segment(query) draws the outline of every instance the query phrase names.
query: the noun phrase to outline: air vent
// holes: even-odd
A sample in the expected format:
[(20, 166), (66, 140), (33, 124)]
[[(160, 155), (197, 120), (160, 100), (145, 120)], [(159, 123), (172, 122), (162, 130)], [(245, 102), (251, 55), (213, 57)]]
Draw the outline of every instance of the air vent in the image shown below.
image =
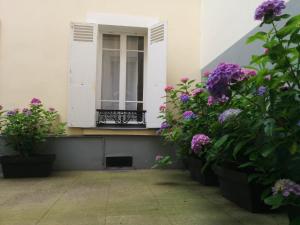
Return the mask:
[(161, 25), (151, 29), (151, 44), (152, 44), (163, 41), (164, 39), (164, 24), (161, 24)]
[(132, 163), (133, 159), (132, 156), (115, 156), (111, 157), (106, 157), (106, 168), (113, 168), (132, 167)]
[(73, 39), (74, 41), (87, 42), (93, 42), (93, 38), (94, 34), (93, 30), (93, 26), (85, 25), (81, 25), (75, 24), (77, 25), (73, 25)]

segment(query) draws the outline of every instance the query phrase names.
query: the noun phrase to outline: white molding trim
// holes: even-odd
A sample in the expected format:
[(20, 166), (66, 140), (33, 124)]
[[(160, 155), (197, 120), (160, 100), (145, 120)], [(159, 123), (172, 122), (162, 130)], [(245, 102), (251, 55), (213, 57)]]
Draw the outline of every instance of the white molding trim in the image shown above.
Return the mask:
[(159, 22), (158, 18), (149, 17), (135, 16), (118, 14), (104, 13), (99, 13), (89, 12), (91, 13), (87, 13), (86, 20), (87, 23), (91, 23), (107, 25), (119, 26), (134, 27), (139, 27), (146, 28), (150, 27)]

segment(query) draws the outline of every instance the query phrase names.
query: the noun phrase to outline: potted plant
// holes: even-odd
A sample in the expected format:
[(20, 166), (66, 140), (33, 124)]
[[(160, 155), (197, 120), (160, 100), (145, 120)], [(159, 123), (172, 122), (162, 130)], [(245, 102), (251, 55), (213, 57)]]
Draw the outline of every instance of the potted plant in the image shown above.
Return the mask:
[(299, 225), (300, 223), (300, 185), (291, 180), (287, 179), (279, 179), (275, 184), (272, 189), (272, 195), (267, 197), (264, 201), (269, 205), (271, 205), (273, 209), (276, 209), (280, 207), (285, 206), (289, 217), (290, 223), (290, 225)]
[[(210, 165), (206, 165), (205, 150), (210, 142), (210, 139), (204, 133), (210, 134), (211, 124), (217, 114), (213, 111), (217, 108), (211, 106), (208, 101), (208, 91), (203, 87), (203, 83), (197, 83), (193, 80), (189, 80), (187, 77), (183, 77), (176, 88), (169, 86), (165, 89), (167, 93), (169, 107), (168, 109), (165, 105), (161, 107), (162, 117), (165, 121), (162, 125), (159, 133), (168, 141), (176, 144), (178, 147), (177, 155), (181, 158), (186, 166), (189, 170), (192, 178), (205, 185), (214, 185), (218, 184), (217, 177), (211, 169)], [(195, 145), (197, 141), (201, 142), (201, 140), (204, 141), (202, 144), (198, 143)], [(205, 142), (205, 138), (207, 138), (207, 143)]]
[(25, 108), (21, 111), (17, 109), (6, 112), (6, 116), (2, 119), (1, 133), (5, 141), (13, 150), (13, 154), (0, 157), (4, 178), (33, 177), (42, 177), (49, 176), (52, 170), (52, 166), (56, 156), (52, 154), (40, 154), (35, 150), (38, 144), (46, 140), (47, 137), (51, 135), (60, 135), (64, 133), (64, 124), (58, 122), (58, 114), (56, 110), (52, 108), (46, 110), (39, 99), (33, 98), (30, 103), (29, 107)]

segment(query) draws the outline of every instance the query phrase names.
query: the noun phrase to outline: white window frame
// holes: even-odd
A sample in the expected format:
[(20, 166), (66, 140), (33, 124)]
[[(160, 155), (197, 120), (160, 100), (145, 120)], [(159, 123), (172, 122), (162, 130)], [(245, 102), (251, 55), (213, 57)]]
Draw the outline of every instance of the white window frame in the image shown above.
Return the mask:
[[(119, 110), (126, 110), (126, 103), (143, 103), (143, 108), (145, 111), (145, 104), (146, 86), (147, 60), (148, 38), (147, 34), (140, 32), (117, 31), (114, 31), (114, 29), (108, 30), (104, 30), (100, 28), (98, 32), (98, 59), (97, 72), (98, 70), (97, 76), (96, 107), (101, 109), (101, 103), (106, 101), (107, 102), (119, 102)], [(103, 46), (102, 47), (103, 41), (103, 35), (106, 34), (120, 35), (120, 69), (119, 92), (119, 100), (102, 100), (101, 95), (102, 69), (102, 66)], [(126, 101), (126, 71), (127, 71), (126, 67), (127, 53), (128, 51), (139, 52), (144, 52), (143, 79), (143, 101)], [(144, 37), (144, 51), (138, 50), (127, 50), (127, 36), (140, 36)], [(108, 50), (113, 50), (111, 49), (105, 49)]]

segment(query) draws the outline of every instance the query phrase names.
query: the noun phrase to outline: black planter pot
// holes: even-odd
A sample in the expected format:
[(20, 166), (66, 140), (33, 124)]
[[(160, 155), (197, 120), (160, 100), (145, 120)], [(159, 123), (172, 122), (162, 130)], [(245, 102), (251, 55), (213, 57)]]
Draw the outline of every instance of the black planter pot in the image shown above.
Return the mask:
[(208, 167), (202, 172), (203, 166), (204, 168), (205, 163), (204, 161), (198, 158), (190, 156), (188, 160), (188, 168), (190, 172), (192, 179), (193, 179), (199, 182), (204, 185), (211, 186), (217, 186), (218, 184), (218, 178), (214, 172), (210, 167)]
[(4, 178), (14, 178), (37, 177), (46, 177), (50, 175), (52, 171), (53, 164), (55, 160), (56, 156), (51, 154), (47, 155), (34, 155), (29, 157), (11, 156), (4, 156), (0, 157), (0, 162), (2, 166), (2, 169)]
[[(292, 206), (288, 206), (290, 207), (287, 207), (288, 216), (291, 223), (291, 224), (300, 225), (300, 207)], [(295, 220), (299, 220), (297, 221), (298, 223), (295, 222)], [(293, 222), (295, 223), (292, 223)]]
[(214, 166), (214, 171), (218, 176), (222, 195), (227, 199), (235, 203), (240, 207), (254, 213), (261, 213), (269, 211), (270, 207), (265, 204), (261, 199), (261, 195), (263, 191), (263, 188), (257, 185), (249, 184), (248, 179), (248, 174), (234, 170), (223, 167), (218, 166)]

